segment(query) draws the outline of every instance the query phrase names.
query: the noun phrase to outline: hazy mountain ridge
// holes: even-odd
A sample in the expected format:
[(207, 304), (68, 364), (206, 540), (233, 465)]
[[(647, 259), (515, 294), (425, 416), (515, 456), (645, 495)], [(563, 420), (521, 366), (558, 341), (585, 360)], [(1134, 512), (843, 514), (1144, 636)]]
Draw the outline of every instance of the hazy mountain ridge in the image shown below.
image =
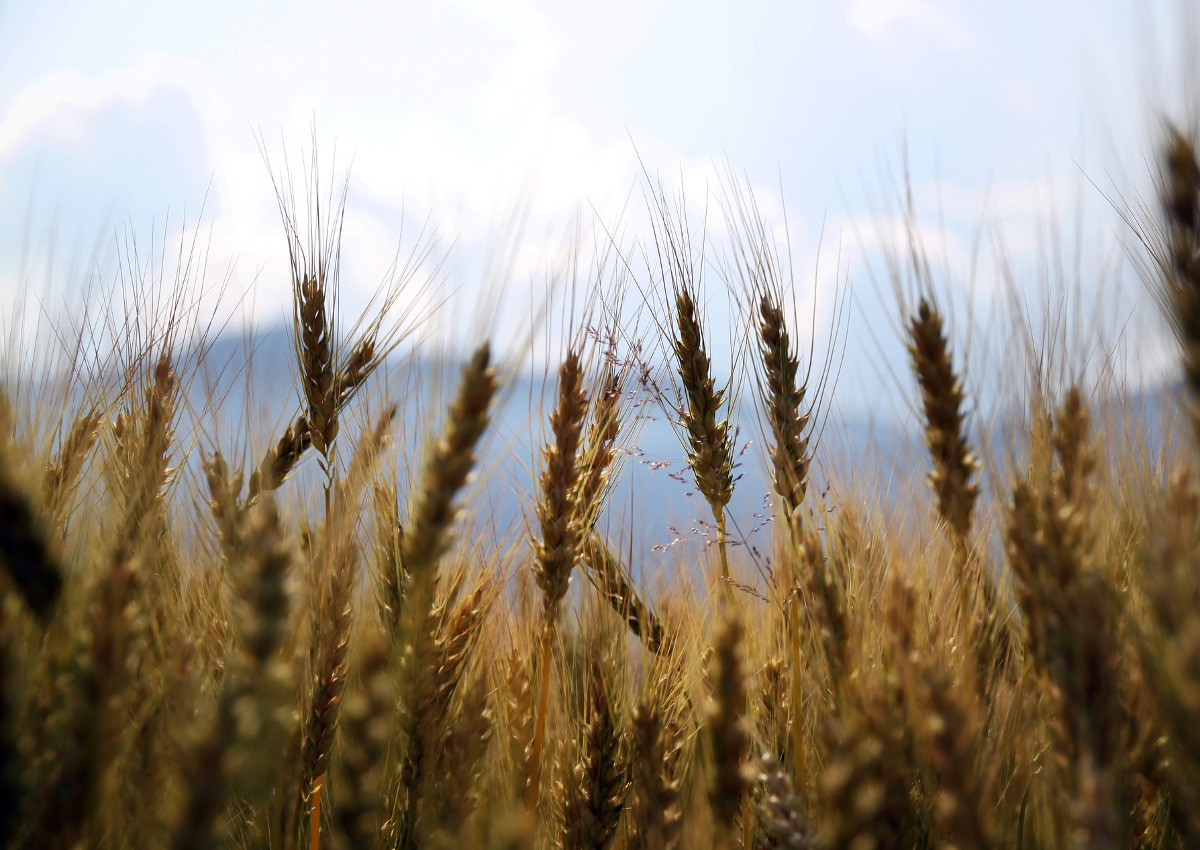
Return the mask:
[[(635, 558), (676, 545), (702, 545), (712, 534), (709, 506), (696, 494), (680, 440), (663, 410), (648, 407), (636, 426), (636, 441), (625, 450), (600, 528)], [(256, 452), (301, 409), (290, 330), (281, 327), (251, 336), (232, 334), (217, 338), (207, 350), (196, 381), (191, 385), (189, 403), (194, 410), (211, 409), (210, 397), (224, 399), (209, 415), (217, 424), (215, 444), (222, 449), (220, 434), (244, 434), (247, 420), (258, 427)], [(827, 479), (855, 482), (886, 507), (917, 517), (931, 504), (924, 482), (929, 461), (915, 417), (907, 428), (890, 422), (833, 415), (826, 420), (813, 465), (811, 489), (822, 493)], [(478, 499), (486, 508), (488, 527), (518, 531), (530, 520), (524, 513), (534, 491), (547, 410), (539, 409), (539, 398), (552, 399), (553, 378), (524, 372), (508, 383), (493, 414), (493, 424), (482, 448)], [(393, 356), (352, 404), (345, 422), (362, 421), (365, 409), (380, 410), (384, 399), (400, 404), (399, 422), (393, 430), (407, 460), (399, 471), (401, 486), (419, 468), (422, 439), (431, 427), (438, 427), (457, 381), (458, 364), (446, 358), (417, 352)], [(728, 509), (731, 539), (764, 548), (770, 539), (771, 493), (764, 442), (752, 403), (744, 394), (739, 426), (736, 431), (738, 481)], [(1120, 406), (1124, 427), (1142, 431), (1153, 454), (1160, 450), (1164, 414), (1177, 406), (1181, 386), (1177, 383), (1132, 391)], [(990, 453), (1004, 475), (1021, 461), (1012, 449), (1026, 425), (1011, 419), (997, 424), (975, 420), (975, 440), (991, 433)], [(319, 471), (311, 461), (300, 468), (292, 487), (315, 485)], [(1095, 421), (1111, 421), (1115, 406), (1096, 401)], [(245, 386), (250, 386), (254, 409), (248, 417)], [(991, 488), (986, 467), (982, 482), (985, 501)], [(215, 442), (206, 436), (199, 441), (210, 448)], [(342, 433), (352, 435), (356, 428), (348, 425)], [(258, 455), (248, 454), (250, 466)]]

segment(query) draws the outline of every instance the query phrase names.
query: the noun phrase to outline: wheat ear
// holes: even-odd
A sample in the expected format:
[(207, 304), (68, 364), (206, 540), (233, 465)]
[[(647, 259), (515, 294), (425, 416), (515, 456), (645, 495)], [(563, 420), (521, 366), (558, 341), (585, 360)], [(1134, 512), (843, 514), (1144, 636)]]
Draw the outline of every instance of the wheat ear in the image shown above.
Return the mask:
[[(485, 343), (479, 347), (462, 371), (458, 392), (448, 411), (442, 435), (429, 452), (423, 468), (415, 504), (400, 545), (400, 564), (411, 580), (414, 592), (425, 594), (430, 587), (438, 560), (451, 545), (450, 528), (457, 516), (456, 497), (466, 483), (476, 460), (476, 446), (487, 427), (490, 407), (497, 389), (496, 373), (490, 362), (490, 347)], [(432, 600), (426, 595), (408, 604), (427, 607)]]
[(789, 526), (793, 523), (806, 494), (810, 458), (808, 433), (810, 420), (809, 412), (804, 409), (806, 386), (799, 379), (799, 361), (789, 334), (781, 306), (773, 295), (765, 292), (760, 299), (758, 324), (760, 355), (763, 368), (762, 395), (771, 431), (770, 457), (772, 465), (772, 484), (787, 514)]
[(1166, 221), (1166, 246), (1167, 256), (1162, 264), (1162, 276), (1166, 291), (1163, 304), (1176, 332), (1181, 348), (1185, 382), (1191, 398), (1188, 407), (1196, 440), (1200, 443), (1200, 169), (1193, 140), (1174, 128), (1170, 128), (1162, 158), (1166, 167), (1159, 193)]
[[(760, 386), (771, 431), (770, 457), (772, 465), (772, 483), (784, 510), (790, 542), (797, 546), (800, 538), (800, 507), (806, 495), (809, 466), (811, 462), (809, 440), (810, 414), (804, 407), (807, 387), (799, 378), (799, 363), (778, 298), (766, 290), (760, 299), (758, 329), (763, 376)], [(800, 613), (801, 600), (798, 594), (792, 594), (786, 601), (790, 650), (793, 723), (793, 785), (803, 791), (804, 777)]]
[(337, 401), (334, 384), (334, 370), (333, 331), (327, 303), (328, 296), (326, 275), (323, 269), (318, 272), (296, 277), (293, 284), (294, 325), (296, 336), (296, 350), (301, 376), (301, 386), (307, 405), (306, 416), (313, 445), (326, 459), (338, 432)]
[[(978, 566), (971, 552), (970, 537), (973, 515), (980, 488), (976, 478), (979, 462), (968, 441), (964, 409), (965, 395), (953, 363), (941, 313), (929, 299), (921, 298), (916, 312), (908, 321), (908, 347), (912, 366), (921, 390), (925, 441), (933, 464), (928, 479), (936, 498), (938, 513), (949, 533), (955, 552), (958, 573), (961, 634), (964, 640), (973, 640), (980, 661), (995, 664), (1008, 654), (1009, 644), (1006, 622), (1002, 619), (992, 582)], [(982, 629), (976, 631), (972, 617), (976, 588), (983, 593), (984, 619)]]
[(537, 509), (540, 538), (533, 540), (535, 578), (543, 596), (543, 623), (539, 647), (537, 701), (531, 759), (531, 772), (526, 801), (528, 812), (535, 813), (538, 800), (550, 675), (551, 649), (559, 605), (566, 594), (571, 573), (579, 559), (583, 544), (582, 529), (576, 520), (578, 507), (574, 504), (580, 472), (578, 452), (589, 401), (583, 386), (583, 372), (578, 352), (571, 350), (559, 368), (556, 406), (550, 416), (551, 439), (543, 451), (540, 494)]
[(673, 776), (669, 756), (672, 742), (668, 740), (669, 730), (665, 728), (660, 712), (650, 703), (642, 702), (633, 711), (633, 779), (636, 846), (642, 850), (671, 850), (676, 846), (681, 815), (678, 779)]
[(732, 594), (727, 550), (725, 509), (731, 498), (733, 490), (733, 447), (728, 418), (722, 418), (721, 408), (725, 405), (725, 391), (716, 389), (698, 312), (692, 292), (685, 286), (679, 286), (675, 293), (676, 331), (672, 343), (685, 403), (680, 412), (688, 443), (687, 451), (697, 488), (710, 506), (717, 526), (717, 537), (721, 566), (721, 580), (727, 599)]
[(664, 628), (652, 609), (642, 598), (630, 579), (628, 571), (617, 556), (597, 535), (593, 534), (587, 541), (584, 552), (584, 563), (587, 568), (586, 573), (592, 585), (626, 623), (632, 633), (640, 639), (649, 652), (656, 654), (661, 651), (665, 637)]
[(243, 652), (223, 685), (216, 711), (208, 728), (194, 746), (184, 771), (185, 799), (174, 832), (174, 850), (210, 847), (219, 837), (219, 818), (229, 801), (235, 776), (230, 772), (229, 751), (236, 745), (249, 750), (253, 734), (260, 735), (271, 720), (263, 716), (265, 687), (273, 673), (267, 669), (276, 648), (282, 643), (289, 602), (285, 584), (292, 565), (292, 554), (283, 537), (278, 514), (273, 503), (268, 499), (229, 530), (237, 535), (237, 542), (226, 543), (226, 551), (241, 555), (237, 580)]
[(42, 482), (42, 501), (47, 516), (51, 519), (53, 528), (58, 528), (63, 521), (70, 492), (83, 467), (88, 455), (97, 441), (102, 415), (98, 408), (91, 408), (77, 416), (53, 459), (47, 465)]
[(719, 627), (714, 641), (710, 675), (712, 692), (705, 711), (705, 718), (713, 754), (713, 774), (709, 792), (709, 798), (717, 828), (716, 847), (735, 847), (734, 834), (739, 811), (742, 815), (743, 847), (751, 847), (752, 820), (749, 816), (748, 802), (753, 776), (748, 760), (751, 737), (744, 715), (747, 698), (745, 669), (742, 657), (743, 628), (740, 621), (727, 615)]
[(373, 471), (396, 412), (395, 406), (390, 406), (379, 417), (374, 428), (363, 435), (344, 478), (339, 482), (311, 556), (315, 558), (316, 604), (313, 614), (314, 640), (312, 648), (312, 686), (307, 698), (308, 711), (302, 727), (302, 746), (301, 797), (310, 803), (310, 840), (313, 847), (319, 846), (321, 795), (336, 734), (339, 710), (344, 689), (355, 593), (357, 589), (358, 552), (353, 533), (359, 495)]
[(588, 718), (583, 730), (582, 752), (574, 767), (569, 771), (565, 781), (564, 832), (561, 843), (569, 850), (605, 850), (612, 842), (628, 791), (628, 755), (607, 690), (608, 685), (602, 664), (592, 661), (588, 677)]

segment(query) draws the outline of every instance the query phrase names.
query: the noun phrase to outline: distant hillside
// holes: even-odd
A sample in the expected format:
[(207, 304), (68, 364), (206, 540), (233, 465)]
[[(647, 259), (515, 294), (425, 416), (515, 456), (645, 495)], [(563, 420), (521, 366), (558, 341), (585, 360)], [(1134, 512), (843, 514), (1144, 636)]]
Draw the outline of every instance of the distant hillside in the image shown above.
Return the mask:
[[(626, 455), (601, 526), (620, 549), (659, 563), (654, 550), (674, 546), (700, 546), (711, 533), (709, 507), (695, 491), (679, 440), (662, 410), (638, 423), (636, 440)], [(245, 462), (252, 466), (269, 440), (299, 408), (290, 331), (279, 328), (250, 339), (233, 335), (217, 339), (208, 352), (188, 400), (196, 412), (212, 408), (211, 398), (222, 400), (211, 418), (217, 423), (215, 441), (227, 455), (244, 449), (247, 421), (255, 435)], [(856, 485), (895, 516), (918, 518), (928, 509), (929, 495), (924, 483), (928, 459), (916, 426), (906, 429), (892, 422), (841, 418), (826, 420), (814, 465), (812, 488), (821, 493), (830, 479), (843, 488)], [(506, 387), (484, 450), (479, 485), (491, 524), (520, 534), (535, 485), (532, 471), (539, 465), (540, 437), (548, 411), (540, 409), (540, 398), (553, 398), (553, 387), (543, 387), (543, 377), (525, 374)], [(457, 363), (411, 354), (390, 364), (352, 406), (349, 422), (361, 417), (363, 406), (378, 410), (383, 396), (402, 405), (402, 417), (395, 431), (410, 465), (419, 463), (420, 439), (443, 414), (445, 391), (452, 392), (457, 378)], [(763, 440), (747, 395), (737, 435), (738, 480), (729, 510), (731, 536), (763, 550), (769, 541), (770, 493)], [(1099, 404), (1093, 418), (1126, 435), (1119, 439), (1144, 438), (1152, 455), (1161, 450), (1164, 417), (1173, 415), (1181, 387), (1173, 385), (1131, 392), (1122, 406)], [(988, 423), (973, 420), (977, 434), (991, 434), (991, 455), (999, 460), (1001, 473), (1021, 461), (1010, 449), (1025, 426), (1015, 419)], [(316, 484), (318, 469), (311, 461), (301, 469), (293, 488)], [(983, 486), (985, 501), (991, 485), (985, 468)], [(212, 445), (213, 434), (206, 433), (200, 445)], [(414, 470), (400, 469), (402, 483)], [(254, 389), (249, 403), (244, 387)]]

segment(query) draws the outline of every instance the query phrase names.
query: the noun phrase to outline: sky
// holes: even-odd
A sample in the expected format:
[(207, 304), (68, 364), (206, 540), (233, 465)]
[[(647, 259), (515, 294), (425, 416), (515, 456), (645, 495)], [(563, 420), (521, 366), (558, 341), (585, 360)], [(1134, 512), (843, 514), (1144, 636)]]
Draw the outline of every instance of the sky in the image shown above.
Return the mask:
[[(820, 347), (838, 327), (841, 401), (851, 411), (871, 410), (882, 386), (907, 389), (885, 254), (904, 230), (900, 200), (906, 176), (958, 342), (981, 359), (972, 377), (983, 383), (1006, 352), (989, 328), (1003, 304), (1074, 293), (1084, 314), (1099, 316), (1076, 337), (1127, 335), (1121, 366), (1135, 380), (1158, 379), (1169, 362), (1169, 340), (1126, 256), (1131, 239), (1110, 199), (1146, 196), (1155, 131), (1186, 99), (1189, 24), (1176, 1), (1076, 0), (985, 3), (944, 0), (624, 0), (583, 4), (546, 0), (141, 3), (104, 1), (0, 2), (0, 301), (11, 320), (20, 303), (50, 313), (90, 280), (112, 278), (120, 262), (159, 251), (167, 280), (181, 235), (200, 232), (212, 310), (264, 327), (289, 319), (287, 249), (272, 182), (287, 162), (295, 177), (315, 150), (325, 185), (348, 173), (342, 307), (352, 312), (425, 237), (432, 250), (420, 273), (437, 274), (451, 300), (445, 309), (505, 337), (568, 271), (568, 256), (617, 242), (626, 257), (649, 235), (644, 196), (648, 182), (682, 194), (716, 257), (728, 243), (728, 225), (714, 211), (733, 183), (753, 194), (774, 236), (791, 254), (799, 316), (814, 317)], [(738, 348), (737, 312), (712, 273), (710, 326), (721, 363)], [(488, 311), (496, 284), (503, 284), (503, 309)]]

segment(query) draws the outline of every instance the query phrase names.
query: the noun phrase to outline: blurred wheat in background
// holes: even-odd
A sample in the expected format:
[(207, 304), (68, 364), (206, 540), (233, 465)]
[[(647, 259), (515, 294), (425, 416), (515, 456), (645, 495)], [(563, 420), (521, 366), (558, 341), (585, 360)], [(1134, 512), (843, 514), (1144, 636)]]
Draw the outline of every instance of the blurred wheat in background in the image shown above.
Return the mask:
[[(719, 277), (704, 233), (659, 186), (646, 193), (653, 227), (643, 276), (600, 273), (584, 287), (541, 403), (529, 393), (534, 447), (518, 460), (530, 474), (515, 521), (481, 488), (485, 453), (526, 451), (494, 425), (522, 352), (480, 331), (442, 370), (442, 393), (404, 383), (405, 341), (430, 314), (396, 315), (421, 281), (403, 272), (359, 320), (340, 312), (342, 195), (326, 195), (314, 169), (298, 202), (288, 174), (275, 185), (290, 256), (295, 400), (264, 444), (217, 424), (221, 398), (203, 399), (209, 329), (183, 287), (166, 311), (138, 299), (97, 327), (77, 326), (70, 369), (40, 372), (23, 359), (6, 365), (0, 410), (0, 845), (27, 848), (691, 848), (1166, 850), (1200, 847), (1200, 174), (1195, 134), (1169, 126), (1157, 152), (1159, 196), (1135, 222), (1145, 273), (1179, 341), (1183, 396), (1179, 411), (1154, 420), (1161, 434), (1118, 428), (1128, 401), (1116, 382), (1062, 381), (1063, 364), (1038, 360), (1020, 389), (1022, 430), (1005, 436), (974, 420), (962, 351), (915, 229), (892, 267), (897, 329), (910, 356), (912, 403), (927, 452), (902, 499), (884, 498), (855, 464), (816, 463), (839, 347), (860, 331), (847, 318), (825, 351), (805, 344), (796, 288), (752, 199), (734, 190), (726, 200), (733, 241)], [(687, 461), (678, 485), (699, 494), (701, 546), (641, 548), (607, 509), (649, 417), (669, 418)], [(771, 492), (755, 538), (735, 528), (728, 508), (743, 480), (745, 424), (753, 421)], [(732, 363), (713, 356), (708, 296), (723, 285), (740, 312)]]

